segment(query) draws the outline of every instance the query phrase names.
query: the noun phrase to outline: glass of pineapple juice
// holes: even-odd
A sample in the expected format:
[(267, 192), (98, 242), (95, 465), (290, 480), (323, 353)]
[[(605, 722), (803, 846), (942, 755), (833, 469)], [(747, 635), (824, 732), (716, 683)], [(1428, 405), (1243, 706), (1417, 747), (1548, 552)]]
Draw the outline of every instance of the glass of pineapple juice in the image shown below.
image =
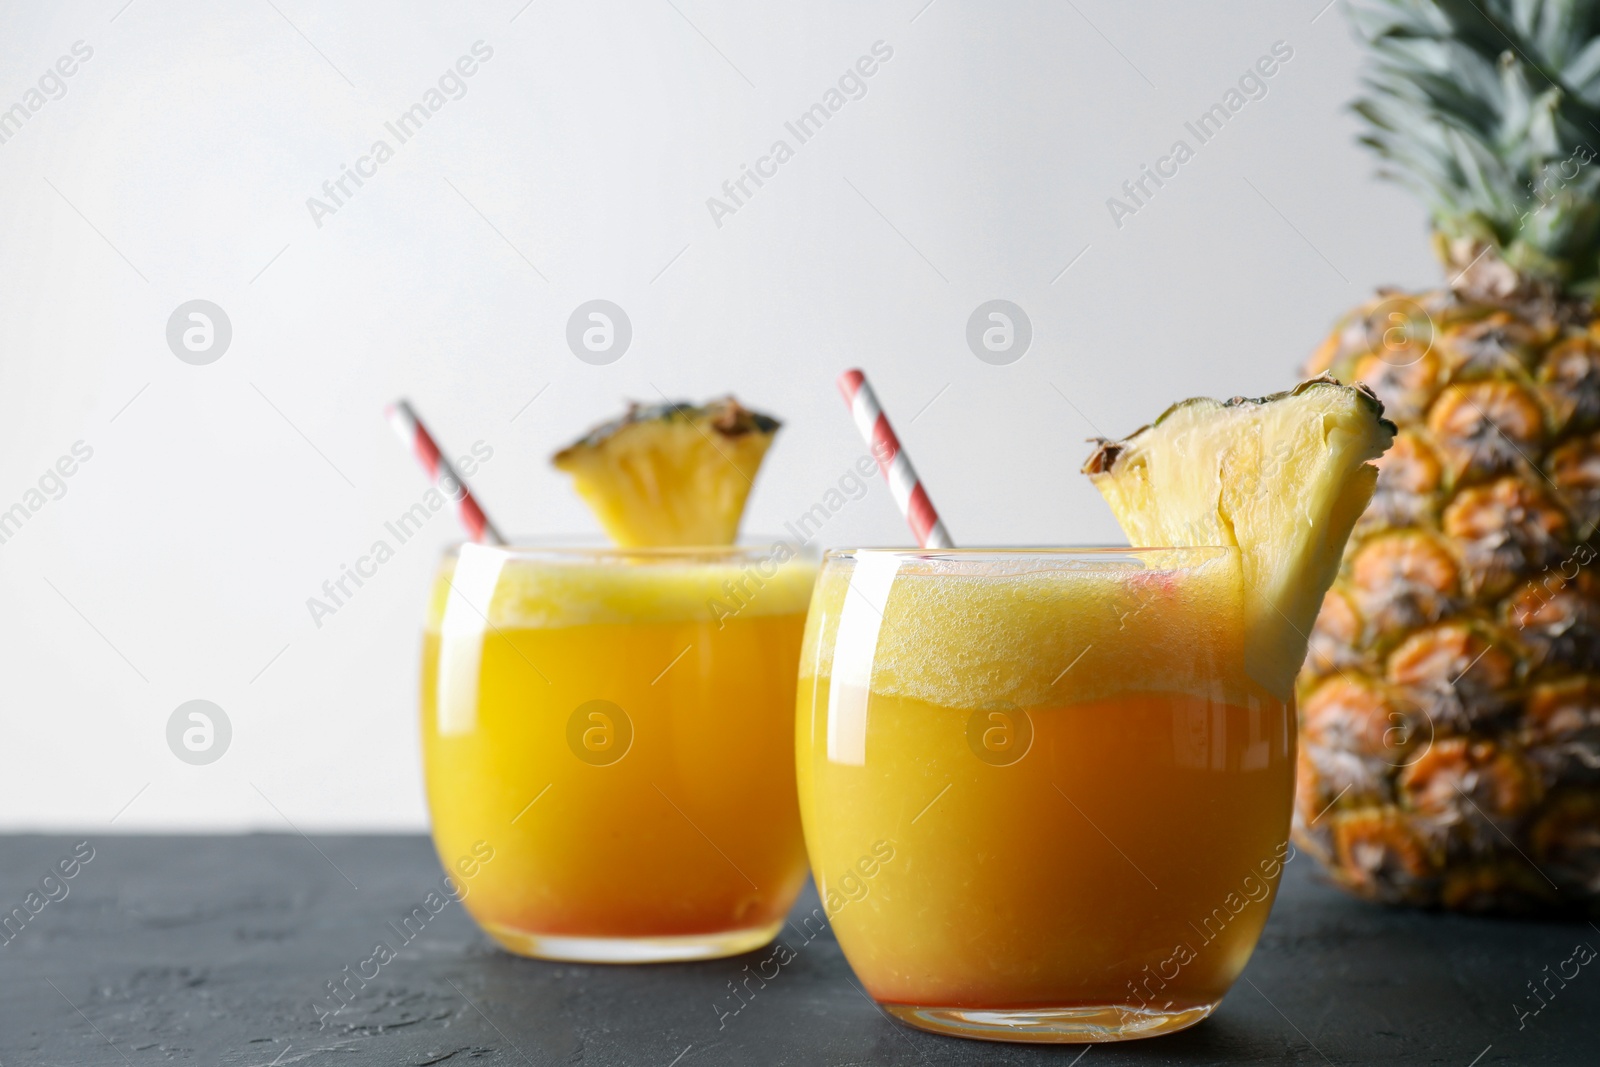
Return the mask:
[(858, 551), (827, 552), (813, 596), (801, 657), (796, 742), (801, 810), (814, 878), (844, 954), (870, 995), (894, 1016), (918, 1028), (975, 1038), (1044, 1042), (1109, 1041), (1176, 1031), (1206, 1018), (1242, 971), (1265, 922), (1288, 851), (1296, 741), (1292, 706), (1260, 689), (1243, 671), (1243, 579), (1237, 548)]
[(753, 950), (774, 938), (805, 878), (805, 857), (795, 791), (791, 703), (816, 558), (779, 542), (770, 548), (616, 549), (459, 546), (442, 559), (427, 620), (421, 684), (421, 717), (427, 790), (436, 849), (447, 870), (487, 843), (493, 859), (476, 867), (464, 906), (489, 936), (513, 953), (552, 959), (623, 963), (708, 958)]

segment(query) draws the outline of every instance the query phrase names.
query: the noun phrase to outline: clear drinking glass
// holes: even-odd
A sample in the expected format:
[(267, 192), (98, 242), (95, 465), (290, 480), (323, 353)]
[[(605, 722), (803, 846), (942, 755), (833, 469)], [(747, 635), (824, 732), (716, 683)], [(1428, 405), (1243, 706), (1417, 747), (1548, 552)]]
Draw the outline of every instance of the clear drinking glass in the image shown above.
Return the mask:
[(780, 544), (768, 548), (626, 549), (492, 547), (470, 543), (444, 555), (424, 635), (421, 711), (427, 789), (436, 849), (463, 892), (463, 904), (489, 936), (512, 952), (544, 958), (611, 962), (706, 958), (753, 950), (774, 937), (804, 882), (805, 860), (795, 796), (791, 703), (805, 615), (817, 561)]
[(1045, 1042), (1109, 1041), (1176, 1031), (1206, 1018), (1242, 971), (1267, 917), (1289, 849), (1295, 738), (1293, 709), (1249, 680), (1243, 668), (1243, 589), (1237, 549), (857, 550), (826, 553), (813, 597), (801, 656), (796, 743), (801, 810), (814, 878), (844, 954), (871, 996), (899, 1020), (924, 1029), (976, 1038)]

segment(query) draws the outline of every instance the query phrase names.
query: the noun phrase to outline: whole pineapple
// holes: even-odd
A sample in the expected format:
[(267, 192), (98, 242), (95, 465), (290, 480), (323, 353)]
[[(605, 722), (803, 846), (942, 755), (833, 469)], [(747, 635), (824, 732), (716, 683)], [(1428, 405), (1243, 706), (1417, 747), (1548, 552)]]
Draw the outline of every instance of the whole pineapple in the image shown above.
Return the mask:
[(1372, 52), (1367, 95), (1355, 108), (1369, 124), (1365, 142), (1427, 199), (1449, 287), (1421, 294), (1385, 293), (1347, 317), (1313, 357), (1308, 370), (1371, 386), (1400, 430), (1319, 616), (1297, 690), (1302, 721), (1295, 837), (1347, 888), (1378, 900), (1484, 911), (1593, 908), (1600, 899), (1600, 554), (1600, 325), (1593, 302), (1600, 281), (1600, 6), (1575, 0), (1365, 0), (1353, 14)]

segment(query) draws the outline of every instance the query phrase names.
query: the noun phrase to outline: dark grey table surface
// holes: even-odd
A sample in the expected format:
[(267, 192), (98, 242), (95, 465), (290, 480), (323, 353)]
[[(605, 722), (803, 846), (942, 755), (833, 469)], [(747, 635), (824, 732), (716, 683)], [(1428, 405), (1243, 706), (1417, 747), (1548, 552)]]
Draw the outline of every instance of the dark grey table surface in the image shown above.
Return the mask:
[[(0, 1065), (292, 1065), (569, 1064), (707, 1067), (711, 1065), (1176, 1064), (1600, 1064), (1600, 963), (1570, 963), (1580, 942), (1600, 947), (1600, 930), (1584, 922), (1511, 922), (1385, 910), (1353, 901), (1321, 883), (1304, 856), (1289, 864), (1282, 893), (1247, 973), (1211, 1019), (1178, 1035), (1113, 1045), (1044, 1047), (970, 1042), (907, 1030), (889, 1021), (861, 993), (830, 934), (817, 937), (737, 1014), (722, 1018), (730, 981), (761, 955), (693, 964), (617, 967), (543, 963), (506, 956), (479, 934), (458, 904), (450, 903), (339, 1013), (320, 1027), (314, 1003), (326, 1001), (325, 983), (368, 958), (389, 927), (437, 886), (440, 870), (425, 838), (251, 835), (236, 837), (95, 837), (93, 858), (68, 882), (46, 886), (54, 895), (0, 946)], [(0, 911), (23, 907), (43, 877), (82, 837), (0, 836)], [(1578, 968), (1535, 1015), (1527, 984)], [(809, 890), (799, 908), (817, 906)]]

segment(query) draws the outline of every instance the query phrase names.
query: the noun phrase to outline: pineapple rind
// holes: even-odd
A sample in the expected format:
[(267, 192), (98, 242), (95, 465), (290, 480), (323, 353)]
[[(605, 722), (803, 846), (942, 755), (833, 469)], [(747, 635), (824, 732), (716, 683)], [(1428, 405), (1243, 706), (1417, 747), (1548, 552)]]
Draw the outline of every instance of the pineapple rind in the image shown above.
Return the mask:
[[(1304, 732), (1295, 835), (1344, 886), (1371, 899), (1433, 907), (1509, 913), (1558, 908), (1600, 911), (1600, 584), (1595, 577), (1596, 478), (1600, 468), (1600, 321), (1586, 303), (1488, 305), (1445, 291), (1410, 296), (1434, 321), (1429, 358), (1437, 361), (1437, 375), (1416, 379), (1384, 373), (1411, 358), (1404, 353), (1374, 353), (1365, 307), (1338, 328), (1313, 359), (1336, 375), (1366, 374), (1400, 424), (1414, 456), (1447, 460), (1421, 493), (1401, 485), (1417, 469), (1384, 468), (1375, 504), (1357, 525), (1298, 685), (1302, 702), (1333, 680), (1377, 688), (1404, 716), (1403, 745), (1387, 759), (1365, 759), (1373, 788), (1343, 792), (1337, 770), (1365, 758), (1348, 743)], [(1489, 383), (1541, 416), (1521, 429), (1501, 417), (1478, 437), (1448, 437), (1467, 424), (1441, 416), (1440, 406), (1457, 402), (1462, 383)], [(1364, 586), (1355, 562), (1394, 538), (1424, 539), (1431, 555), (1445, 553), (1450, 564), (1396, 574), (1391, 588)], [(1480, 754), (1426, 805), (1418, 803), (1415, 765), (1463, 747)], [(1382, 814), (1386, 837), (1372, 836), (1359, 852), (1333, 847), (1333, 836)], [(1418, 841), (1426, 843), (1427, 864), (1409, 863)], [(1496, 809), (1497, 795), (1515, 800)]]

